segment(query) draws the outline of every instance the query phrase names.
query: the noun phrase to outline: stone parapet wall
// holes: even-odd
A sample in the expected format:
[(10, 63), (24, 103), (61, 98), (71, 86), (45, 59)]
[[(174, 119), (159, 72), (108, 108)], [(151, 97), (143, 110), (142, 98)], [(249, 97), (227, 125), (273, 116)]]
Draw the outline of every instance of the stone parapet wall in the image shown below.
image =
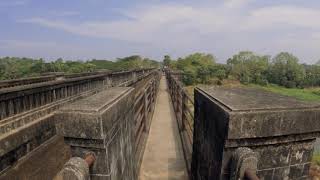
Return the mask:
[(70, 145), (72, 153), (72, 156), (83, 157), (86, 152), (91, 151), (96, 154), (96, 161), (91, 170), (91, 179), (111, 179), (115, 178), (122, 179), (135, 179), (136, 175), (135, 174), (134, 158), (133, 109), (131, 108), (133, 104), (132, 93), (133, 89), (125, 87), (114, 87), (94, 95), (71, 104), (60, 109), (55, 116), (57, 123), (57, 133), (65, 138), (66, 143)]
[[(59, 171), (68, 160), (71, 156), (70, 147), (65, 144), (63, 138), (58, 136), (53, 136), (39, 146), (34, 149), (28, 153), (28, 155), (23, 158), (19, 159), (19, 161), (13, 166), (9, 168), (4, 172), (0, 173), (0, 180), (51, 180)], [(27, 151), (28, 146), (26, 146), (18, 151)], [(3, 160), (0, 165), (3, 165)], [(18, 156), (20, 154), (15, 154)], [(7, 160), (10, 161), (10, 159)]]
[(41, 106), (72, 96), (77, 95), (82, 92), (88, 91), (93, 89), (97, 89), (101, 88), (105, 86), (127, 86), (144, 77), (149, 73), (153, 71), (153, 69), (148, 69), (146, 70), (141, 70), (121, 72), (104, 74), (100, 74), (74, 78), (39, 83), (9, 88), (0, 89), (0, 121), (8, 117), (27, 111), (32, 110)]
[(195, 111), (194, 138), (192, 162), (192, 175), (193, 179), (229, 179), (232, 173), (230, 167), (235, 150), (240, 147), (246, 147), (251, 149), (257, 154), (259, 159), (257, 169), (257, 174), (260, 179), (309, 179), (308, 175), (315, 139), (319, 136), (320, 128), (319, 118), (320, 110), (320, 104), (302, 102), (292, 98), (275, 94), (260, 90), (248, 88), (219, 88), (207, 87), (195, 89)]
[[(21, 111), (13, 111), (18, 113), (0, 120), (0, 169), (0, 174), (6, 174), (11, 167), (19, 165), (19, 160), (28, 157), (30, 153), (56, 135), (56, 121), (53, 117), (56, 111), (62, 107), (73, 102), (76, 102), (86, 97), (89, 97), (102, 91), (107, 91), (114, 86), (131, 86), (138, 87), (140, 93), (142, 84), (152, 82), (153, 88), (156, 83), (155, 78), (159, 74), (158, 71), (149, 69), (137, 71), (111, 73), (103, 76), (98, 75), (72, 79), (68, 79), (24, 86), (4, 89), (0, 90), (0, 103), (8, 105), (9, 104), (15, 108), (19, 107), (17, 104), (9, 102), (18, 102), (23, 104), (23, 101), (28, 102), (30, 96), (33, 101), (38, 101), (39, 106), (32, 106), (32, 109), (27, 110), (23, 107)], [(70, 143), (77, 140), (66, 137), (65, 140)], [(98, 141), (100, 140), (92, 140), (92, 142)], [(51, 98), (47, 97), (51, 94)], [(147, 90), (149, 94), (151, 91)], [(81, 85), (83, 89), (81, 91)]]
[(18, 86), (31, 84), (45, 82), (52, 81), (56, 80), (56, 76), (52, 75), (47, 75), (49, 76), (34, 77), (18, 79), (6, 80), (1, 80), (0, 83), (0, 89), (4, 88), (8, 88)]
[(71, 104), (60, 109), (55, 116), (57, 123), (57, 130), (59, 134), (65, 137), (65, 142), (71, 146), (72, 156), (83, 157), (86, 152), (91, 151), (96, 154), (96, 161), (91, 169), (91, 179), (131, 179), (133, 180), (137, 178), (149, 131), (157, 94), (160, 77), (159, 72), (155, 72), (132, 85), (132, 88), (120, 87), (116, 87), (110, 88), (99, 93)]
[(106, 75), (104, 76), (111, 74), (122, 73), (122, 74), (135, 72), (140, 75), (143, 71), (149, 71), (153, 69), (151, 68), (149, 69), (144, 69), (142, 70), (140, 69), (128, 71), (121, 71), (115, 72), (109, 71), (95, 72), (75, 73), (70, 74), (62, 72), (43, 73), (40, 77), (28, 77), (19, 79), (1, 80), (0, 81), (0, 89), (5, 88), (9, 88), (18, 86), (22, 86), (39, 83), (52, 81), (65, 79), (69, 79), (81, 77), (97, 75)]

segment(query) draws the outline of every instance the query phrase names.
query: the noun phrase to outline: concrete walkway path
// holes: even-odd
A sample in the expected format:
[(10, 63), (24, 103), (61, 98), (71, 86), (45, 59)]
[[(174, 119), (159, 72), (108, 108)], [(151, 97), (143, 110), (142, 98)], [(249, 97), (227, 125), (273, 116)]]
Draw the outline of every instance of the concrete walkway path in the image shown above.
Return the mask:
[(180, 140), (177, 123), (175, 117), (174, 111), (172, 106), (170, 96), (167, 90), (167, 83), (165, 77), (162, 77), (161, 81), (153, 118), (142, 163), (141, 168), (139, 180), (188, 180), (182, 147)]

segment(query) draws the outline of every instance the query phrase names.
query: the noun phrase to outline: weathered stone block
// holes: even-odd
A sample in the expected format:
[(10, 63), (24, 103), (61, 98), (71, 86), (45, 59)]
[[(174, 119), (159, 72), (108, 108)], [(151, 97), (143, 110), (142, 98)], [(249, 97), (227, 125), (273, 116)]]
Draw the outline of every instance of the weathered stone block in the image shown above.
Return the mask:
[(65, 164), (63, 168), (57, 175), (53, 180), (90, 180), (89, 167), (85, 160), (79, 157), (73, 157)]
[(113, 87), (94, 95), (75, 102), (60, 109), (56, 114), (55, 118), (57, 122), (57, 133), (65, 137), (66, 142), (71, 146), (72, 155), (75, 156), (82, 157), (86, 152), (91, 151), (96, 154), (96, 160), (91, 170), (91, 177), (93, 180), (98, 179), (136, 179), (136, 172), (134, 160), (133, 121), (133, 111), (132, 106), (134, 102), (132, 96), (133, 88), (119, 87)]
[(20, 159), (9, 169), (0, 175), (0, 180), (43, 180), (51, 180), (56, 175), (71, 156), (70, 151), (70, 147), (65, 144), (63, 138), (64, 137), (54, 136), (44, 143), (32, 151), (28, 153), (25, 157)]
[(39, 119), (19, 128), (19, 131), (10, 131), (12, 132), (1, 136), (0, 141), (0, 171), (4, 170), (11, 166), (21, 158), (25, 156), (46, 141), (51, 138), (55, 135), (55, 124), (53, 118), (49, 114), (49, 116)]
[(259, 176), (260, 178), (260, 180), (269, 180), (273, 178), (274, 173), (274, 169), (269, 169), (267, 170), (261, 170), (257, 171), (258, 178)]
[(228, 179), (230, 176), (230, 163), (232, 155), (235, 149), (239, 147), (249, 147), (255, 152), (259, 154), (258, 175), (261, 179), (268, 179), (303, 178), (307, 176), (307, 165), (311, 160), (315, 138), (316, 138), (320, 131), (320, 104), (303, 102), (289, 97), (283, 96), (269, 92), (250, 88), (230, 88), (206, 87), (195, 89), (195, 113), (192, 170), (192, 175), (194, 179)]

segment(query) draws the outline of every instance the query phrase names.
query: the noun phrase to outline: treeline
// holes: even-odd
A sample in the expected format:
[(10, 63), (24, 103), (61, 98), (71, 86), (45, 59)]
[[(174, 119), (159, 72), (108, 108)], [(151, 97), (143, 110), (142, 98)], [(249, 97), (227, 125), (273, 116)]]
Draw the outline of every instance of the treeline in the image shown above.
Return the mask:
[(180, 58), (177, 60), (171, 60), (169, 56), (165, 56), (164, 61), (164, 65), (180, 71), (184, 73), (183, 82), (187, 85), (198, 84), (200, 83), (205, 84), (209, 84), (218, 79), (217, 83), (220, 84), (224, 78), (235, 79), (245, 84), (253, 83), (255, 84), (266, 85), (270, 83), (280, 85), (289, 88), (300, 88), (314, 86), (320, 86), (320, 64), (318, 63), (313, 65), (299, 64), (299, 59), (290, 53), (282, 52), (273, 57), (266, 55), (258, 55), (249, 51), (242, 51), (227, 60), (227, 64), (217, 64), (214, 55), (199, 53), (192, 54), (184, 58)]
[(114, 61), (104, 60), (96, 60), (96, 59), (85, 61), (78, 61), (64, 60), (60, 58), (54, 61), (48, 62), (43, 59), (20, 58), (14, 57), (8, 57), (0, 58), (0, 80), (9, 79), (13, 79), (32, 76), (38, 76), (44, 73), (56, 72), (73, 73), (94, 72), (103, 70), (116, 71), (129, 70), (141, 68), (146, 68), (159, 67), (159, 62), (147, 58), (143, 58), (139, 56), (131, 56), (123, 58), (119, 58)]

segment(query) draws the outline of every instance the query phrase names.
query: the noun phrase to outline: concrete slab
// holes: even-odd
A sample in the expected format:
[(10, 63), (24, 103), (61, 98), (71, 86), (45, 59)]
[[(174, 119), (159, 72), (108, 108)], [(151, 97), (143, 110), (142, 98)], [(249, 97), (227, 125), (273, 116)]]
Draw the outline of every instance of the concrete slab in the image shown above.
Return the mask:
[(292, 97), (285, 96), (277, 94), (263, 90), (254, 88), (250, 88), (232, 87), (234, 88), (226, 87), (219, 87), (209, 86), (205, 87), (199, 88), (199, 91), (201, 91), (225, 106), (230, 110), (234, 111), (263, 110), (286, 109), (296, 109), (315, 108), (320, 107), (320, 103), (313, 103), (300, 101)]
[(184, 180), (188, 179), (185, 162), (183, 154), (182, 146), (180, 141), (177, 123), (174, 112), (169, 95), (167, 91), (167, 84), (165, 78), (161, 78), (160, 87), (158, 95), (154, 114), (149, 135), (147, 142), (146, 148), (142, 162), (139, 180)]

